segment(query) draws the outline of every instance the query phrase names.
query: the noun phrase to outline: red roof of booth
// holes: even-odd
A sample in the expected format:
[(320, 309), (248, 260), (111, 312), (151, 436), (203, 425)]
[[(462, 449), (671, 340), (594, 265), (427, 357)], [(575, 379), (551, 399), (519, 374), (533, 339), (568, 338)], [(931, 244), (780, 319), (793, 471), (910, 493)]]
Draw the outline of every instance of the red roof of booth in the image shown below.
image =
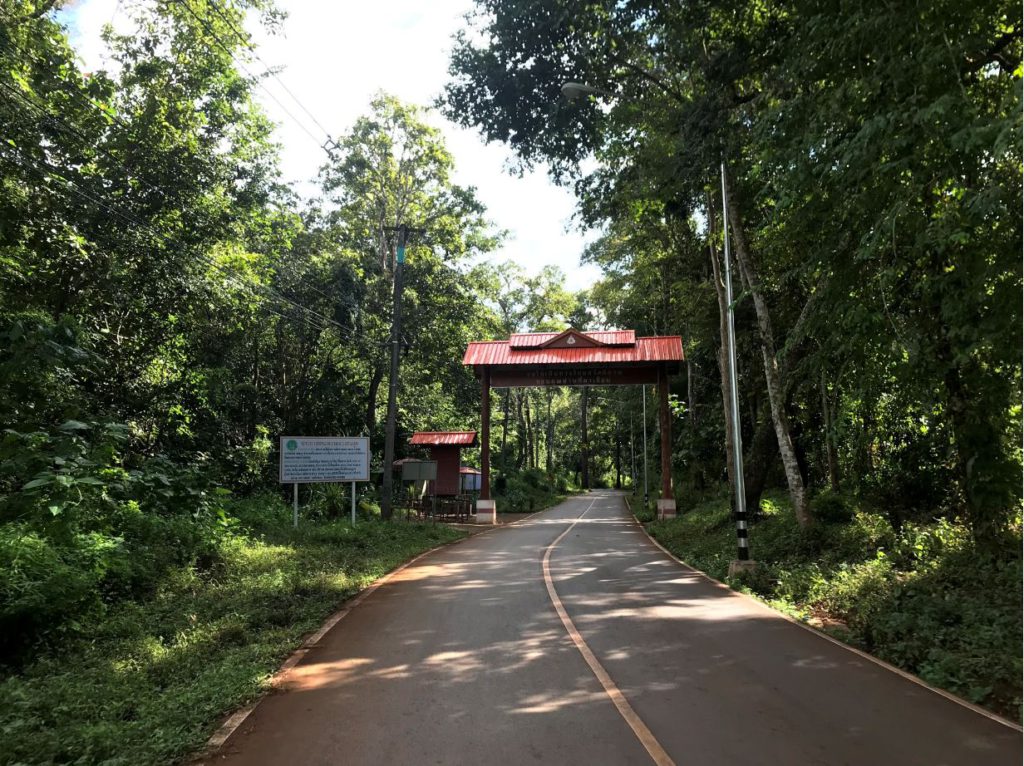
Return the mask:
[(476, 431), (454, 431), (450, 432), (415, 432), (409, 441), (409, 445), (452, 446), (473, 446), (476, 442)]
[(634, 331), (599, 331), (584, 333), (572, 329), (561, 333), (534, 333), (513, 335), (510, 340), (470, 342), (463, 359), (463, 365), (544, 365), (597, 363), (602, 364), (628, 364), (660, 362), (678, 362), (684, 359), (681, 336), (660, 336), (636, 338)]

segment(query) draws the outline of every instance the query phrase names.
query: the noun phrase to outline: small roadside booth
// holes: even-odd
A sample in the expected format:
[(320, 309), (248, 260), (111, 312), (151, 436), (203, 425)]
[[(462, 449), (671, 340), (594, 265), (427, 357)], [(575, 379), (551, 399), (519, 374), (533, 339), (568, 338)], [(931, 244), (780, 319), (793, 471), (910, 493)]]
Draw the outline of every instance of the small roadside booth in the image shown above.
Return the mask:
[(430, 460), (435, 461), (437, 465), (437, 477), (428, 490), (429, 494), (441, 497), (450, 497), (460, 495), (462, 489), (461, 472), (461, 450), (465, 447), (473, 447), (478, 444), (476, 431), (457, 431), (453, 432), (415, 432), (409, 442), (410, 446), (421, 446), (430, 448)]

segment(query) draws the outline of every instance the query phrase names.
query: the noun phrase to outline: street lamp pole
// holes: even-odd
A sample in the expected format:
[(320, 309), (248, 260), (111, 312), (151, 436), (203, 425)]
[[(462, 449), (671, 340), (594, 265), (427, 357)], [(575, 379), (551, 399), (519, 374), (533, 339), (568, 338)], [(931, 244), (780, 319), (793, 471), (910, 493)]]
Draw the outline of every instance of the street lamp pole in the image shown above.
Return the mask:
[(641, 387), (643, 400), (643, 456), (644, 478), (644, 507), (646, 512), (649, 505), (648, 472), (648, 449), (647, 426), (646, 389), (646, 385)]
[(726, 170), (724, 160), (721, 164), (724, 250), (724, 270), (727, 311), (728, 361), (730, 411), (733, 434), (733, 454), (735, 502), (735, 515), (737, 539), (737, 561), (732, 569), (744, 569), (750, 566), (739, 562), (749, 562), (749, 553), (745, 489), (738, 395), (738, 381), (734, 315), (734, 307), (731, 272), (731, 254), (729, 232), (728, 203), (725, 175)]

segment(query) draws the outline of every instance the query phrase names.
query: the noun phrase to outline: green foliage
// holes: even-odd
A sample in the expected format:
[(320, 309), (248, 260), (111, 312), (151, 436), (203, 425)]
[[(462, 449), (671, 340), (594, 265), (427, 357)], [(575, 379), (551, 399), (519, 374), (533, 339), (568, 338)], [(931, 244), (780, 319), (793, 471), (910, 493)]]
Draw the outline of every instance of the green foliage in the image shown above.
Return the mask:
[(829, 490), (824, 490), (815, 497), (811, 504), (811, 509), (816, 519), (826, 523), (848, 523), (854, 518), (854, 509), (849, 506), (846, 499), (840, 493)]
[[(849, 522), (820, 524), (810, 530), (800, 530), (786, 507), (787, 501), (775, 495), (763, 501), (761, 520), (750, 525), (751, 556), (758, 561), (758, 570), (734, 581), (780, 609), (824, 628), (838, 637), (944, 688), (1014, 719), (1019, 718), (1021, 701), (1021, 620), (1022, 570), (1019, 531), (1008, 537), (999, 552), (978, 547), (966, 526), (941, 519), (927, 524), (907, 524), (895, 535), (884, 516), (861, 507)], [(649, 528), (654, 537), (686, 562), (723, 580), (736, 548), (727, 500), (718, 500), (699, 505), (672, 521), (653, 522)], [(838, 496), (842, 509), (856, 508), (857, 502), (848, 496)]]
[[(499, 513), (525, 513), (539, 511), (557, 504), (566, 498), (566, 490), (559, 490), (559, 481), (547, 475), (539, 469), (528, 469), (504, 477), (500, 490), (493, 492)], [(569, 486), (564, 475), (561, 479), (561, 486)]]
[[(728, 177), (731, 232), (739, 296), (735, 303), (743, 438), (748, 451), (748, 500), (781, 478), (772, 443), (756, 435), (788, 430), (794, 445), (786, 476), (804, 475), (812, 488), (845, 482), (885, 510), (894, 527), (935, 514), (966, 521), (978, 542), (991, 547), (1020, 500), (1021, 305), (1021, 42), (1018, 10), (1004, 0), (913, 2), (870, 8), (838, 2), (781, 4), (705, 1), (657, 5), (635, 0), (599, 7), (576, 0), (554, 0), (540, 16), (527, 0), (477, 0), (469, 29), (458, 36), (442, 107), (450, 118), (509, 145), (523, 165), (546, 164), (577, 193), (582, 221), (603, 229), (585, 257), (602, 268), (604, 279), (591, 290), (591, 306), (612, 325), (683, 335), (687, 353), (686, 392), (674, 409), (689, 418), (674, 447), (676, 474), (697, 494), (721, 481), (725, 461), (720, 320), (725, 309), (718, 272), (707, 259), (721, 260), (720, 173)], [(565, 81), (583, 82), (606, 92), (570, 102), (556, 97)]]
[[(10, 669), (0, 677), (0, 727), (6, 733), (0, 743), (0, 763), (72, 762), (87, 754), (88, 761), (116, 764), (164, 764), (189, 755), (209, 736), (223, 712), (249, 701), (265, 690), (267, 679), (288, 652), (346, 598), (414, 554), (459, 537), (459, 533), (443, 525), (360, 523), (354, 528), (343, 522), (305, 523), (292, 531), (290, 507), (269, 496), (230, 504), (247, 532), (224, 535), (210, 561), (177, 567), (166, 572), (152, 598), (120, 601), (102, 613), (82, 613), (79, 603), (71, 605), (82, 624), (76, 630), (83, 638), (66, 637), (58, 648), (41, 652), (20, 670)], [(81, 579), (87, 569), (78, 562), (68, 562), (67, 570), (40, 539), (29, 534), (17, 539), (7, 526), (0, 538), (0, 555), (6, 573), (9, 553), (16, 553), (34, 584), (50, 569), (49, 585), (23, 591), (24, 600), (69, 599), (73, 584), (56, 582), (60, 574)]]

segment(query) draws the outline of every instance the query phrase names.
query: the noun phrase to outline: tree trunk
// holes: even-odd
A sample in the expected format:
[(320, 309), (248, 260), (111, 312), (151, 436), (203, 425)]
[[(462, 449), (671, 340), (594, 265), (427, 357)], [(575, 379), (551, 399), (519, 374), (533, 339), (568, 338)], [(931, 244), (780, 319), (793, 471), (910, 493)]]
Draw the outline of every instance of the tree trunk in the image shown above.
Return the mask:
[(694, 388), (693, 384), (694, 372), (693, 368), (697, 366), (687, 357), (686, 363), (687, 381), (687, 410), (691, 426), (696, 426), (697, 422), (696, 410), (697, 406), (694, 397)]
[(589, 456), (588, 431), (587, 417), (588, 405), (588, 395), (589, 391), (588, 387), (583, 387), (581, 395), (581, 465), (582, 489), (590, 489)]
[(531, 408), (533, 420), (531, 444), (532, 444), (532, 467), (535, 469), (539, 468), (540, 463), (541, 445), (540, 447), (541, 437), (540, 412), (539, 407), (533, 407), (532, 400), (537, 398), (531, 394)]
[(509, 421), (510, 399), (512, 392), (512, 388), (504, 388), (502, 434), (499, 450), (499, 454), (501, 461), (501, 467), (504, 471), (506, 467), (505, 449), (506, 449), (508, 426)]
[(789, 491), (798, 523), (804, 528), (812, 522), (806, 487), (801, 473), (785, 405), (782, 380), (779, 372), (770, 317), (755, 267), (748, 248), (736, 198), (732, 188), (731, 175), (726, 168), (724, 179), (727, 193), (730, 228), (733, 236), (736, 259), (750, 289), (758, 322), (763, 362), (772, 417)]
[(744, 480), (746, 504), (749, 517), (754, 518), (760, 514), (760, 500), (764, 490), (772, 461), (776, 451), (776, 439), (772, 422), (770, 418), (762, 422), (757, 420), (744, 462)]
[(825, 428), (825, 446), (827, 461), (829, 485), (833, 491), (839, 491), (839, 472), (837, 452), (835, 442), (834, 425), (831, 408), (829, 404), (824, 370), (822, 370), (820, 380), (823, 419)]
[(366, 412), (364, 421), (367, 429), (367, 434), (372, 437), (376, 423), (376, 403), (380, 385), (383, 379), (384, 373), (383, 368), (378, 365), (374, 367), (369, 383), (368, 390)]
[(526, 464), (528, 468), (535, 468), (534, 435), (531, 413), (529, 390), (524, 393), (524, 404), (526, 440)]
[(257, 414), (261, 409), (260, 395), (261, 383), (261, 356), (259, 342), (259, 334), (254, 334), (253, 353), (253, 397), (248, 419), (248, 438), (251, 443), (256, 437), (256, 424)]
[(516, 452), (515, 468), (517, 471), (523, 468), (526, 453), (525, 448), (525, 433), (523, 413), (523, 397), (522, 390), (516, 391), (516, 417), (517, 429)]
[(616, 422), (615, 449), (616, 447), (615, 456), (616, 480), (615, 486), (617, 490), (622, 488), (621, 474), (621, 447), (622, 441), (618, 426), (618, 422)]
[(547, 423), (546, 446), (546, 470), (549, 475), (553, 475), (553, 454), (554, 432), (554, 423), (552, 417), (552, 394), (550, 389), (547, 389)]

